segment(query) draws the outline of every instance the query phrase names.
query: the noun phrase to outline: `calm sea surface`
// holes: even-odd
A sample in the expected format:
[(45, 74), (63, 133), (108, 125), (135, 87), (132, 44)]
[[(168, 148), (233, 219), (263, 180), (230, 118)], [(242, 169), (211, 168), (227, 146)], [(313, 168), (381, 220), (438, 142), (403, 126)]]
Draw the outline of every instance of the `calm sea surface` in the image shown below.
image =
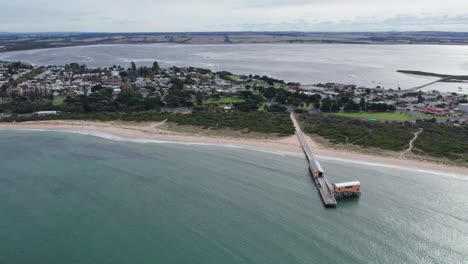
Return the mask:
[(332, 180), (361, 180), (363, 193), (360, 199), (341, 202), (336, 209), (324, 209), (316, 189), (311, 182), (304, 159), (254, 151), (210, 146), (191, 146), (172, 144), (140, 144), (58, 132), (1, 131), (0, 137), (0, 263), (101, 263), (280, 263), (468, 263), (468, 176), (436, 174), (324, 160), (322, 165)]
[[(129, 66), (131, 61), (135, 61), (139, 65), (150, 65), (155, 59), (165, 66), (194, 66), (219, 70), (227, 70), (235, 73), (268, 75), (276, 78), (309, 84), (332, 82), (361, 85), (369, 87), (383, 86), (387, 89), (400, 87), (403, 89), (415, 87), (431, 82), (435, 78), (413, 76), (397, 73), (396, 70), (416, 70), (449, 74), (468, 75), (468, 46), (416, 45), (364, 45), (332, 44), (254, 44), (218, 45), (188, 45), (146, 44), (144, 45), (104, 45), (23, 51), (4, 53), (0, 53), (0, 59), (28, 61), (38, 65), (62, 65), (73, 62), (83, 63), (95, 67), (108, 67), (114, 65)], [(447, 91), (468, 94), (468, 84), (450, 83), (431, 85), (423, 90)]]

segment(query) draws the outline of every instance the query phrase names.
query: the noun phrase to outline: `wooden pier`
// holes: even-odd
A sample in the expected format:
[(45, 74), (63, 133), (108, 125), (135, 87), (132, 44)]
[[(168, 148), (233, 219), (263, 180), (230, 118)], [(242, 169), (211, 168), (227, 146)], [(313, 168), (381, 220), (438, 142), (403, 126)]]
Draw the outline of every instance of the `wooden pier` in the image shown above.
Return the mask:
[(312, 152), (305, 139), (303, 132), (295, 118), (293, 113), (291, 113), (291, 118), (294, 124), (297, 136), (301, 144), (306, 157), (308, 161), (309, 169), (315, 184), (319, 192), (325, 207), (336, 207), (337, 202), (334, 196), (333, 188), (331, 184), (325, 176), (320, 164), (315, 158)]

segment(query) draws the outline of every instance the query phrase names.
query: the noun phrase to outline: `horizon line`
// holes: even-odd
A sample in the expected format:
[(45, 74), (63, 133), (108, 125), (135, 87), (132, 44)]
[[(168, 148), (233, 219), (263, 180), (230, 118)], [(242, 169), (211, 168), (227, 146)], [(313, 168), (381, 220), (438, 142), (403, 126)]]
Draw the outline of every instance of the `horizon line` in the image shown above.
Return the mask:
[(319, 30), (315, 31), (282, 30), (275, 31), (273, 30), (263, 30), (255, 31), (247, 30), (245, 31), (0, 31), (0, 34), (204, 34), (211, 33), (224, 34), (229, 33), (233, 34), (240, 33), (315, 33), (313, 34), (322, 33), (336, 33), (334, 34), (343, 33), (410, 33), (468, 33), (468, 31), (428, 30), (383, 30), (365, 31), (367, 30), (349, 31), (344, 30), (342, 31), (337, 30), (329, 31), (323, 31)]

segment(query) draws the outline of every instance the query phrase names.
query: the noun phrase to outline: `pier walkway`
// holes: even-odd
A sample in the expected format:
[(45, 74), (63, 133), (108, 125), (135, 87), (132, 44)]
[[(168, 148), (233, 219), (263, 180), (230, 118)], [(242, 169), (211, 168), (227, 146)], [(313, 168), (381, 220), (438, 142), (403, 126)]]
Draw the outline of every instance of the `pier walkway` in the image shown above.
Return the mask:
[(336, 207), (337, 202), (334, 196), (332, 185), (324, 175), (324, 173), (319, 163), (315, 158), (312, 152), (296, 119), (293, 113), (291, 113), (291, 118), (293, 122), (296, 132), (296, 134), (300, 142), (306, 157), (308, 161), (309, 169), (315, 184), (320, 194), (325, 207)]
[(420, 89), (431, 85), (437, 83), (447, 81), (453, 78), (453, 76), (448, 76), (450, 77), (445, 77), (420, 86), (408, 89), (406, 89), (399, 92), (411, 92), (416, 91)]

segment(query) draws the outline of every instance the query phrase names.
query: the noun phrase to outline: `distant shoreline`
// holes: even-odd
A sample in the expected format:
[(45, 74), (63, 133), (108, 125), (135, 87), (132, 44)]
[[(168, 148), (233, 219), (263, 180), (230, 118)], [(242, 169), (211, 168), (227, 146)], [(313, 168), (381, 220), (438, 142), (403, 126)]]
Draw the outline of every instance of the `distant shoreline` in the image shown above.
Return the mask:
[[(35, 122), (13, 123), (8, 123), (0, 124), (0, 131), (17, 130), (37, 130), (78, 133), (81, 134), (98, 136), (110, 139), (115, 139), (140, 143), (174, 143), (192, 145), (208, 145), (246, 149), (270, 152), (278, 154), (289, 155), (298, 157), (302, 157), (302, 151), (296, 135), (280, 138), (274, 136), (266, 137), (266, 136), (255, 138), (215, 135), (206, 135), (195, 132), (177, 132), (165, 129), (163, 122), (159, 123), (134, 123), (102, 122), (76, 121), (33, 121)], [(376, 155), (372, 153), (367, 154), (350, 150), (329, 148), (308, 137), (309, 143), (319, 158), (352, 161), (358, 163), (373, 165), (384, 164), (388, 167), (393, 168), (398, 168), (403, 167), (415, 170), (446, 172), (459, 175), (468, 176), (468, 168), (452, 166), (403, 157), (380, 155)], [(117, 137), (113, 138), (108, 135)]]
[(295, 43), (273, 42), (274, 43), (266, 42), (244, 43), (180, 43), (158, 42), (131, 42), (127, 43), (101, 43), (83, 44), (62, 46), (42, 47), (22, 49), (10, 50), (4, 50), (0, 49), (0, 54), (14, 52), (29, 51), (44, 50), (66, 48), (86, 47), (99, 46), (106, 46), (129, 45), (158, 45), (156, 44), (165, 45), (230, 45), (266, 45), (264, 44), (273, 45), (351, 45), (386, 46), (416, 46), (414, 45), (423, 46), (468, 46), (468, 43), (451, 44), (437, 43), (420, 43), (416, 44), (404, 43), (347, 43), (333, 42), (327, 43), (315, 42)]
[(16, 33), (0, 34), (0, 53), (11, 51), (19, 51), (41, 49), (109, 44), (214, 44), (221, 45), (244, 44), (321, 44), (396, 45), (468, 45), (468, 32), (422, 32), (177, 32), (103, 33)]
[(411, 43), (345, 43), (333, 42), (327, 43), (315, 42), (295, 43), (273, 42), (274, 43), (266, 42), (244, 43), (180, 43), (158, 42), (131, 42), (127, 43), (97, 43), (83, 44), (62, 46), (42, 47), (22, 49), (12, 50), (4, 50), (0, 49), (0, 54), (14, 52), (29, 51), (44, 50), (66, 48), (86, 47), (97, 46), (106, 46), (129, 45), (192, 45), (228, 45), (266, 45), (264, 44), (273, 45), (351, 45), (386, 46), (416, 46), (414, 45), (423, 46), (468, 46), (468, 42), (467, 44), (462, 43), (458, 44), (429, 43), (409, 44)]

